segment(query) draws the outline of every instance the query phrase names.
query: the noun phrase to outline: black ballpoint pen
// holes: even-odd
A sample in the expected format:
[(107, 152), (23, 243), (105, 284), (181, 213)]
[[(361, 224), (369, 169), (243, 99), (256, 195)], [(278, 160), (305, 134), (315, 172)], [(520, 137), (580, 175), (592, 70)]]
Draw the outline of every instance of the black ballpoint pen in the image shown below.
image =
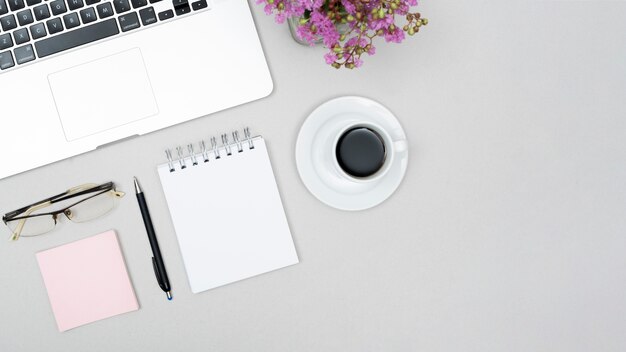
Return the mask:
[(154, 270), (157, 278), (158, 283), (162, 290), (166, 293), (168, 300), (172, 300), (171, 289), (169, 281), (155, 233), (150, 215), (143, 192), (139, 185), (139, 184), (135, 176), (134, 182), (137, 198), (148, 237), (153, 255), (152, 261)]

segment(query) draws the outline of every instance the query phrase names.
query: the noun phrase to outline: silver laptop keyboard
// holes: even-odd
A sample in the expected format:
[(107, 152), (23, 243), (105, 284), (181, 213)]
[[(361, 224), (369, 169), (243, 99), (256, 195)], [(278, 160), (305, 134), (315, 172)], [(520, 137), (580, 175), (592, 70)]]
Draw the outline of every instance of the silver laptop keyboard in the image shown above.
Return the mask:
[[(13, 69), (37, 59), (60, 53), (67, 50), (144, 27), (208, 8), (207, 0), (5, 0), (0, 0), (0, 73)], [(157, 13), (156, 7), (163, 9)], [(163, 2), (168, 2), (167, 6), (163, 6)]]

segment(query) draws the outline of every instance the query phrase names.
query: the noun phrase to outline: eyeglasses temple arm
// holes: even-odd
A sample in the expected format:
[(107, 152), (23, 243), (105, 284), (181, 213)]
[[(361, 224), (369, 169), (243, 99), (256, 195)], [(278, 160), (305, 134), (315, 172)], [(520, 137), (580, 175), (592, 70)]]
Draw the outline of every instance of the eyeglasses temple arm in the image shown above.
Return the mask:
[[(17, 225), (11, 236), (11, 240), (14, 241), (18, 240), (22, 231), (27, 218), (24, 218), (19, 220)], [(24, 217), (29, 215), (33, 212), (40, 209), (48, 206), (52, 204), (51, 201), (44, 201), (46, 202), (33, 206), (24, 213)]]
[(6, 214), (3, 216), (3, 220), (7, 221), (14, 217), (27, 211), (31, 208), (47, 202), (51, 202), (58, 198), (63, 196), (67, 194), (69, 192), (67, 191), (65, 192), (46, 199), (42, 200), (38, 202), (21, 208)]
[[(103, 191), (108, 189), (113, 190), (114, 186), (113, 182), (109, 182), (104, 184), (98, 186), (98, 185), (89, 184), (75, 187), (71, 189), (65, 194), (60, 198), (51, 200), (52, 204), (83, 195), (100, 191)], [(78, 192), (77, 191), (84, 187), (91, 187)], [(75, 191), (76, 193), (71, 193)]]

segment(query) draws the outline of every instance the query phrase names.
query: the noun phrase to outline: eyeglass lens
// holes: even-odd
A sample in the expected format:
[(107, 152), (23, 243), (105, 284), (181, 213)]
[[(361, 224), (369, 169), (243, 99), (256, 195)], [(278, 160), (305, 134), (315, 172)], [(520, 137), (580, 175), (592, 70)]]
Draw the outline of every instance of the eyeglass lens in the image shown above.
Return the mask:
[(25, 219), (7, 221), (7, 225), (12, 232), (16, 232), (21, 223), (23, 223), (23, 227), (19, 235), (25, 237), (41, 235), (50, 231), (56, 226), (56, 221), (53, 215), (43, 215), (41, 216), (37, 216)]

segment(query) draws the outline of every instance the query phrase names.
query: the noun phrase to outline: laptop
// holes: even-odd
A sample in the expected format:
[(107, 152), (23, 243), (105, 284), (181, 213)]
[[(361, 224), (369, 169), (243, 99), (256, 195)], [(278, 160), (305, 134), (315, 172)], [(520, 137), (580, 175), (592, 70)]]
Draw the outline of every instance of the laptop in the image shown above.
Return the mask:
[(12, 175), (89, 151), (118, 140), (147, 133), (267, 96), (272, 92), (273, 85), (247, 1), (241, 0), (0, 0), (0, 148), (3, 152), (0, 179)]

